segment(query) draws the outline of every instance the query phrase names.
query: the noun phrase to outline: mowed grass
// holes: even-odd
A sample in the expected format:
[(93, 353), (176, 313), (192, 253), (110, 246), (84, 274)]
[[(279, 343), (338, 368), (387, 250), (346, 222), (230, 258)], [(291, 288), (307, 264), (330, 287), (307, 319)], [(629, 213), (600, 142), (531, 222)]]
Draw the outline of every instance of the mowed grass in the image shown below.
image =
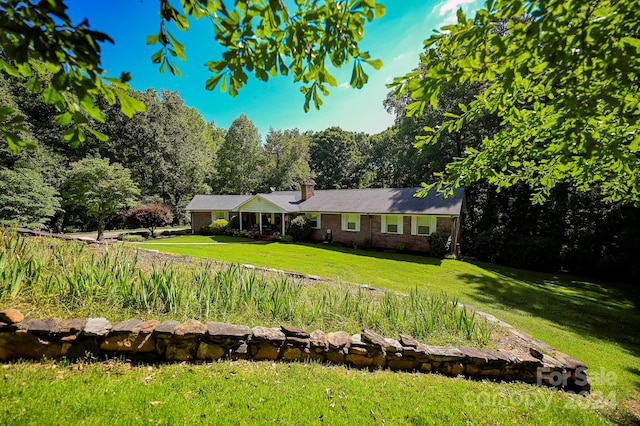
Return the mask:
[(417, 255), (359, 250), (324, 244), (293, 244), (272, 243), (261, 245), (172, 246), (156, 244), (143, 247), (200, 257), (294, 271), (407, 292), (416, 286), (433, 294), (443, 292), (481, 310), (489, 313), (525, 332), (586, 363), (589, 367), (594, 391), (607, 395), (621, 404), (624, 399), (636, 397), (640, 384), (640, 309), (640, 291), (633, 285), (597, 281), (569, 275), (537, 273), (478, 262), (464, 262), (453, 260), (439, 260)]
[(1, 371), (4, 376), (0, 413), (1, 424), (39, 425), (45, 424), (120, 425), (142, 424), (179, 425), (258, 425), (267, 424), (290, 425), (326, 424), (333, 425), (445, 425), (474, 424), (478, 425), (555, 424), (593, 425), (604, 422), (595, 409), (606, 402), (522, 384), (503, 384), (432, 375), (359, 370), (315, 364), (278, 364), (267, 362), (253, 363), (241, 361), (196, 365), (133, 366), (123, 362), (108, 361), (99, 363), (64, 365), (50, 362), (4, 365)]

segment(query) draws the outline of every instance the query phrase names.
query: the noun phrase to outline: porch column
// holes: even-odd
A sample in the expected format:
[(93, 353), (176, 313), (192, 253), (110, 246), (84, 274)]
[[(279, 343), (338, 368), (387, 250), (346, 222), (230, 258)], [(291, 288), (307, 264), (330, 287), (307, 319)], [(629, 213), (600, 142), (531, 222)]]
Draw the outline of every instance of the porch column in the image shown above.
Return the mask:
[(261, 236), (262, 234), (262, 212), (258, 213), (259, 215), (259, 230)]
[(239, 211), (239, 230), (241, 231), (243, 230), (242, 221), (242, 213), (243, 212)]
[(281, 235), (284, 236), (285, 234), (285, 213), (282, 213), (281, 216)]

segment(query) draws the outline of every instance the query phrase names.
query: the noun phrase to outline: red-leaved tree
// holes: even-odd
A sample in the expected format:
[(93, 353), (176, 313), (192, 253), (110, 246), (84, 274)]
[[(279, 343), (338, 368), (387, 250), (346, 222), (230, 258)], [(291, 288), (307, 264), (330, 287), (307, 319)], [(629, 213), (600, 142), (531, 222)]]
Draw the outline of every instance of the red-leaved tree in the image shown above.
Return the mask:
[(127, 225), (135, 227), (143, 227), (149, 229), (152, 237), (154, 237), (156, 227), (161, 226), (165, 226), (173, 222), (173, 214), (170, 206), (165, 204), (144, 204), (126, 210), (123, 214), (123, 220)]

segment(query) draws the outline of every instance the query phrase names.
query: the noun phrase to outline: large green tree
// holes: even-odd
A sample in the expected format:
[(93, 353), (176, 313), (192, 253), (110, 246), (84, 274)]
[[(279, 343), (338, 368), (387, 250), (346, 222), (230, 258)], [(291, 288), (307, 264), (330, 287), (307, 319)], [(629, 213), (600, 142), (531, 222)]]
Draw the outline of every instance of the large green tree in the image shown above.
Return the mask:
[(56, 212), (60, 206), (59, 193), (51, 186), (46, 183), (39, 171), (28, 168), (16, 168), (15, 170), (0, 168), (0, 224), (7, 224), (39, 229), (43, 227)]
[(124, 168), (119, 163), (109, 164), (109, 159), (84, 159), (72, 164), (67, 176), (66, 187), (63, 195), (66, 204), (76, 207), (85, 208), (86, 214), (97, 219), (97, 241), (102, 239), (107, 218), (111, 215), (119, 213), (127, 207), (137, 203), (137, 198), (140, 192), (137, 186), (131, 178), (129, 170)]
[[(337, 81), (329, 71), (330, 65), (339, 67), (353, 60), (351, 87), (361, 88), (368, 81), (363, 62), (377, 69), (382, 65), (381, 61), (371, 59), (369, 53), (360, 50), (359, 43), (363, 36), (365, 23), (383, 15), (386, 8), (372, 0), (323, 0), (296, 0), (294, 5), (287, 6), (284, 1), (250, 0), (237, 1), (231, 9), (221, 0), (183, 0), (177, 5), (169, 0), (159, 0), (160, 15), (159, 33), (147, 37), (147, 43), (161, 47), (150, 59), (160, 65), (160, 72), (181, 73), (174, 59), (185, 60), (185, 49), (171, 29), (188, 30), (190, 18), (210, 20), (214, 29), (213, 41), (226, 48), (221, 58), (205, 64), (213, 75), (206, 83), (206, 88), (212, 90), (217, 86), (233, 95), (246, 83), (250, 73), (264, 82), (272, 76), (292, 74), (294, 81), (300, 82), (305, 99), (304, 106), (307, 111), (312, 101), (317, 108), (322, 104), (321, 95), (328, 95), (328, 86), (337, 86)], [(29, 88), (58, 110), (57, 122), (68, 127), (63, 136), (74, 146), (85, 140), (88, 132), (103, 140), (107, 136), (95, 130), (92, 122), (104, 122), (104, 115), (96, 105), (97, 97), (103, 97), (112, 105), (118, 103), (127, 116), (144, 110), (144, 105), (126, 92), (129, 73), (123, 72), (120, 77), (107, 77), (100, 66), (101, 42), (114, 42), (108, 35), (91, 29), (88, 19), (73, 24), (67, 13), (64, 0), (28, 1), (0, 0), (0, 27), (4, 31), (0, 41), (0, 69), (11, 75), (30, 77)], [(19, 133), (24, 130), (24, 120), (11, 107), (0, 104), (0, 131), (13, 151), (28, 144)]]
[(484, 88), (478, 83), (452, 87), (442, 93), (437, 106), (427, 105), (421, 115), (407, 116), (406, 107), (412, 102), (409, 96), (395, 96), (395, 92), (390, 92), (385, 100), (384, 105), (388, 112), (395, 116), (394, 127), (371, 137), (371, 147), (367, 161), (369, 169), (373, 172), (373, 185), (378, 186), (412, 187), (424, 182), (428, 184), (436, 182), (440, 173), (444, 172), (447, 164), (457, 158), (462, 157), (468, 148), (477, 148), (484, 138), (494, 135), (501, 127), (499, 119), (494, 115), (484, 113), (475, 120), (454, 133), (445, 133), (436, 142), (429, 144), (419, 144), (416, 150), (416, 139), (426, 135), (425, 128), (435, 128), (446, 119), (446, 113), (453, 111), (459, 112), (459, 105), (469, 102)]
[(211, 191), (210, 183), (215, 171), (215, 154), (222, 141), (222, 129), (216, 129), (213, 123), (207, 123), (196, 109), (187, 107), (177, 92), (163, 90), (157, 92), (151, 88), (143, 93), (136, 92), (131, 95), (145, 102), (146, 111), (137, 115), (134, 119), (130, 119), (114, 108), (108, 108), (109, 122), (100, 127), (112, 139), (106, 143), (97, 143), (93, 145), (102, 157), (106, 157), (121, 164), (131, 170), (132, 177), (139, 185), (143, 196), (157, 196), (174, 208), (175, 217), (180, 218), (187, 203), (197, 193), (207, 193)]
[(311, 138), (310, 157), (310, 163), (312, 170), (316, 175), (315, 180), (319, 188), (328, 189), (359, 188), (363, 162), (363, 157), (359, 147), (356, 134), (337, 127), (332, 127), (320, 132), (314, 133)]
[(231, 124), (218, 151), (216, 167), (216, 176), (213, 183), (213, 192), (220, 194), (248, 194), (256, 192), (263, 187), (263, 167), (265, 160), (263, 148), (258, 130), (253, 123), (245, 114), (240, 114)]
[(297, 129), (291, 130), (278, 130), (270, 129), (267, 135), (264, 150), (265, 159), (264, 170), (264, 184), (269, 188), (275, 188), (279, 190), (291, 190), (298, 189), (300, 184), (304, 181), (310, 180), (313, 176), (309, 164), (310, 135), (306, 133), (300, 133)]
[(434, 143), (446, 135), (457, 132), (486, 113), (497, 115), (505, 126), (494, 135), (486, 137), (477, 149), (467, 148), (463, 156), (450, 163), (437, 186), (444, 191), (483, 179), (502, 189), (522, 182), (533, 190), (533, 201), (542, 202), (556, 185), (563, 182), (583, 191), (597, 187), (606, 201), (640, 204), (640, 79), (640, 43), (638, 27), (640, 20), (640, 0), (619, 1), (615, 0), (488, 0), (482, 10), (477, 11), (474, 19), (469, 19), (459, 10), (457, 24), (448, 26), (425, 41), (426, 51), (421, 56), (421, 67), (392, 83), (397, 93), (413, 98), (407, 109), (409, 115), (420, 116), (429, 104), (435, 107), (444, 93), (452, 87), (473, 83), (487, 84), (475, 98), (449, 111), (439, 126), (425, 128), (428, 134), (420, 139), (421, 143)]

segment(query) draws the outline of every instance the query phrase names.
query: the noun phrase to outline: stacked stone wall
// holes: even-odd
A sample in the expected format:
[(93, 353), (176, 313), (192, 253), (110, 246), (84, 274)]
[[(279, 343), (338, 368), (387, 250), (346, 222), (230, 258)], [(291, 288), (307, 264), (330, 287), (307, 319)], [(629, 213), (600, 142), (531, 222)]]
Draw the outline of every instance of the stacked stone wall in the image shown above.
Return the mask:
[(310, 333), (298, 327), (284, 326), (279, 328), (253, 327), (214, 322), (201, 323), (192, 319), (186, 322), (131, 319), (120, 322), (111, 322), (104, 318), (70, 319), (26, 319), (18, 310), (8, 309), (0, 312), (0, 361), (6, 362), (21, 359), (57, 359), (63, 357), (70, 359), (111, 356), (146, 362), (169, 362), (226, 360), (283, 361), (292, 362), (313, 360), (318, 362), (343, 364), (356, 368), (385, 368), (396, 371), (431, 372), (452, 376), (462, 375), (473, 378), (487, 378), (504, 381), (520, 381), (533, 384), (552, 386), (578, 392), (588, 392), (590, 388), (583, 363), (550, 348), (552, 353), (544, 353), (532, 347), (529, 352), (431, 346), (419, 342), (409, 335), (401, 335), (398, 340), (387, 338), (371, 330), (365, 329), (354, 335), (341, 331), (326, 333), (318, 329)]

